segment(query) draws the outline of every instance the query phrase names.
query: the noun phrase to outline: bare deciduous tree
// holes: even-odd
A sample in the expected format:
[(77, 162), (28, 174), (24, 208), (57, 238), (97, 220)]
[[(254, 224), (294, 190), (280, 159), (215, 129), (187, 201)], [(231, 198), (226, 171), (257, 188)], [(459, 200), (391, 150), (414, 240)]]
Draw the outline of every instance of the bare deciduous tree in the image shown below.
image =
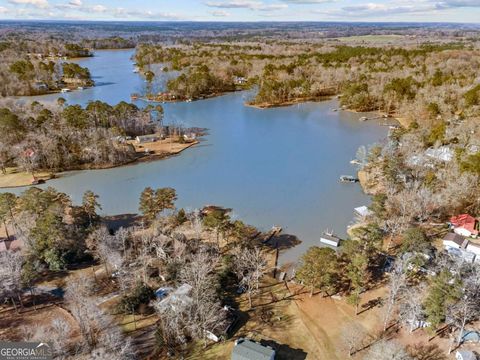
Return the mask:
[(240, 281), (240, 285), (245, 287), (248, 294), (250, 309), (252, 306), (252, 294), (257, 291), (258, 291), (261, 277), (264, 275), (267, 269), (267, 262), (260, 248), (254, 247), (252, 248), (240, 247), (235, 248), (235, 264), (234, 266), (236, 275)]

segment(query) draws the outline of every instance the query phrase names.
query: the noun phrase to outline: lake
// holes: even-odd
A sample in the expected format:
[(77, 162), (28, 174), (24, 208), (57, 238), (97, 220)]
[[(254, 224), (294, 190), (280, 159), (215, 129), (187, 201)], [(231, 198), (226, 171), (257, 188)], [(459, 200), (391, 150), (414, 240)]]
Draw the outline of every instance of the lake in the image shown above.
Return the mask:
[[(165, 122), (208, 128), (208, 133), (199, 144), (174, 157), (164, 160), (113, 169), (71, 172), (58, 179), (50, 181), (45, 186), (51, 186), (69, 194), (77, 204), (87, 189), (99, 194), (104, 214), (137, 213), (139, 195), (145, 187), (174, 187), (178, 195), (177, 206), (193, 210), (209, 203), (234, 208), (233, 216), (266, 231), (274, 225), (282, 225), (285, 233), (297, 235), (302, 244), (281, 254), (280, 263), (296, 260), (310, 246), (319, 244), (319, 235), (328, 228), (343, 236), (347, 226), (353, 220), (353, 208), (369, 203), (369, 197), (363, 194), (359, 185), (339, 183), (339, 175), (354, 174), (355, 170), (349, 162), (354, 157), (359, 146), (379, 142), (386, 136), (388, 128), (375, 121), (359, 122), (359, 114), (331, 110), (339, 106), (335, 100), (262, 110), (244, 106), (247, 93), (243, 92), (195, 102), (165, 104)], [(130, 101), (130, 93), (141, 92), (146, 83), (138, 74), (134, 74), (131, 58), (134, 50), (98, 51), (94, 57), (75, 61), (89, 68), (96, 83), (97, 87), (60, 95), (71, 104), (76, 103), (84, 105), (89, 101), (98, 99), (113, 104), (123, 100)], [(54, 101), (60, 93), (32, 98), (30, 100)]]

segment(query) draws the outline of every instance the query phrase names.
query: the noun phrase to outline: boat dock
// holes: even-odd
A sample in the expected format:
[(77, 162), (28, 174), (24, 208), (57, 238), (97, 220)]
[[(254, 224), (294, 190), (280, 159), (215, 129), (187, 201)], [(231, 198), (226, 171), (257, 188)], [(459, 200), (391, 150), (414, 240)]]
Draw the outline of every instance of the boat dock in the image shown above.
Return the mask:
[(339, 179), (341, 182), (348, 183), (354, 183), (359, 182), (359, 179), (353, 176), (349, 175), (341, 175)]

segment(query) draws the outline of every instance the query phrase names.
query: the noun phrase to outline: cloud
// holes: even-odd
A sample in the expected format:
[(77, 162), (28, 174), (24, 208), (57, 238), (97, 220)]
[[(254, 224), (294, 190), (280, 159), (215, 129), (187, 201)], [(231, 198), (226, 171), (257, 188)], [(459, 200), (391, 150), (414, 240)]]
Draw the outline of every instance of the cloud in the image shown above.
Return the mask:
[(6, 8), (2, 6), (0, 6), (0, 14), (4, 14), (9, 12), (10, 11)]
[(19, 5), (23, 5), (32, 6), (38, 8), (45, 8), (49, 7), (49, 4), (47, 0), (10, 0), (8, 1), (12, 4)]
[(436, 5), (437, 9), (457, 8), (464, 7), (480, 7), (480, 0), (449, 0), (445, 1), (437, 2)]
[(300, 5), (310, 5), (326, 3), (333, 2), (337, 0), (281, 0), (284, 2), (289, 4)]
[(184, 18), (174, 13), (155, 12), (149, 11), (133, 10), (122, 8), (117, 8), (113, 10), (113, 16), (117, 18), (133, 18), (138, 19), (161, 20), (180, 20)]
[(215, 17), (226, 17), (230, 16), (230, 13), (226, 12), (228, 11), (221, 10), (218, 10), (214, 11), (210, 11), (210, 14)]
[(68, 4), (75, 7), (79, 7), (83, 5), (82, 0), (70, 0)]
[(105, 6), (101, 5), (95, 5), (91, 8), (93, 12), (99, 13), (106, 12), (107, 10), (107, 8)]
[(264, 4), (263, 2), (255, 0), (230, 0), (228, 1), (210, 1), (205, 3), (206, 6), (218, 8), (233, 9), (246, 9), (264, 11), (272, 11), (284, 9), (288, 8), (288, 4)]

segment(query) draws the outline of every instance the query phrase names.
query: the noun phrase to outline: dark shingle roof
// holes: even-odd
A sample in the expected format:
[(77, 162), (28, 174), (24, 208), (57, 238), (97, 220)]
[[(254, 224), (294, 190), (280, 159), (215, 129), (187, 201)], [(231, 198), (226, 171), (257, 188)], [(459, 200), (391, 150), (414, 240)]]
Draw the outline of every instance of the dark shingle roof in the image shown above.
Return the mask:
[(458, 234), (454, 233), (447, 233), (443, 239), (445, 241), (451, 241), (459, 245), (461, 247), (466, 239), (466, 238)]

